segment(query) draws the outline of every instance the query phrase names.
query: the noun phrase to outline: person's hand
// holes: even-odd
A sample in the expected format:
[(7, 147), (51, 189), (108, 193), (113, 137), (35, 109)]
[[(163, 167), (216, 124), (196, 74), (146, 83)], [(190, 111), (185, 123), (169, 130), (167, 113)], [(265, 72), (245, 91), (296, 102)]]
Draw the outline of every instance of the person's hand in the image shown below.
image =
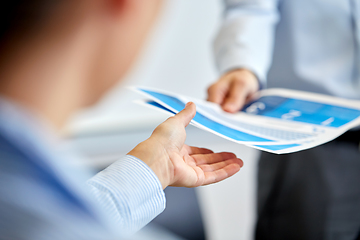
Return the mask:
[(196, 108), (194, 103), (188, 103), (184, 109), (176, 115), (168, 119), (156, 128), (150, 138), (141, 143), (127, 154), (137, 157), (146, 163), (154, 172), (158, 177), (164, 189), (168, 186), (191, 187), (195, 187), (218, 182), (227, 178), (238, 172), (243, 165), (242, 160), (236, 158), (235, 154), (226, 152), (215, 153), (207, 149), (188, 146), (184, 144), (186, 137), (185, 127), (190, 123), (191, 119), (195, 116)]
[(242, 109), (248, 98), (257, 91), (259, 90), (259, 83), (257, 77), (253, 73), (248, 70), (244, 69), (237, 69), (229, 72), (222, 76), (218, 81), (211, 85), (208, 89), (208, 101), (216, 103), (221, 105), (224, 111), (233, 113), (238, 111)]

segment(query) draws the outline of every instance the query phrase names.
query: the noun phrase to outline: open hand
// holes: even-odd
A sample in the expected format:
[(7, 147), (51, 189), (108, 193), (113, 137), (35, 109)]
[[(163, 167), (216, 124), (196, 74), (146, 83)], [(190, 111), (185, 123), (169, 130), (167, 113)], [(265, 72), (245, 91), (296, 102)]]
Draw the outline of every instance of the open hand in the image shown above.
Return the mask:
[(168, 186), (191, 187), (195, 187), (218, 182), (231, 176), (238, 172), (243, 165), (242, 160), (236, 158), (235, 154), (226, 152), (216, 153), (208, 149), (193, 147), (188, 146), (184, 144), (186, 137), (185, 127), (190, 123), (191, 119), (195, 116), (196, 110), (195, 104), (189, 102), (185, 108), (175, 116), (170, 118), (156, 128), (150, 138), (141, 143), (129, 153), (145, 162), (155, 173), (158, 177), (164, 189)]

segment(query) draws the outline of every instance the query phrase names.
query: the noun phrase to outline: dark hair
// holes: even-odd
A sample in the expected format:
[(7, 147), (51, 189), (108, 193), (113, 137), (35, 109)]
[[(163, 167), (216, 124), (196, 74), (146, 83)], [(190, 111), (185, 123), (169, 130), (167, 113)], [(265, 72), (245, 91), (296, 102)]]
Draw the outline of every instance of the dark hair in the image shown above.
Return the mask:
[(50, 15), (63, 0), (0, 0), (0, 42), (3, 43), (9, 40), (13, 40), (15, 38), (19, 38), (24, 37), (30, 33)]

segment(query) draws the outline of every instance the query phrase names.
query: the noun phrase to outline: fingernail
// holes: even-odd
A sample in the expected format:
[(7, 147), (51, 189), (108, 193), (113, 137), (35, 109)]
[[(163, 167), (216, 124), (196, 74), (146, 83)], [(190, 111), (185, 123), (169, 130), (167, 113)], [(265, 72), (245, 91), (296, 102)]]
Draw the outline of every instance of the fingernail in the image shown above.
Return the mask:
[(187, 102), (185, 106), (186, 107), (190, 106), (192, 103), (193, 102)]

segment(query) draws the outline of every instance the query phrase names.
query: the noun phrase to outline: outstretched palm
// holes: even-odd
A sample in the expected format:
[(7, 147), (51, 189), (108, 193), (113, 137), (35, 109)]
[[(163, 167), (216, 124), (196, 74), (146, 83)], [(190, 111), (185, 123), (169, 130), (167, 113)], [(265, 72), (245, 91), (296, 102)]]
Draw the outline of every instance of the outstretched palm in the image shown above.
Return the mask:
[(194, 104), (188, 104), (185, 109), (173, 117), (170, 118), (156, 128), (150, 138), (140, 144), (129, 153), (139, 158), (149, 165), (158, 177), (164, 189), (167, 186), (195, 187), (214, 183), (223, 180), (239, 171), (243, 164), (242, 160), (236, 158), (235, 154), (226, 152), (216, 153), (208, 149), (203, 148), (191, 147), (184, 144), (186, 137), (185, 127), (190, 123), (191, 119), (195, 116), (196, 110)]
[(218, 182), (227, 178), (238, 172), (243, 164), (241, 160), (236, 158), (235, 154), (226, 152), (216, 153), (208, 149), (203, 148), (191, 147), (185, 144), (181, 150), (182, 151), (170, 153), (169, 154), (170, 159), (174, 167), (173, 179), (171, 181), (173, 186), (195, 187)]

